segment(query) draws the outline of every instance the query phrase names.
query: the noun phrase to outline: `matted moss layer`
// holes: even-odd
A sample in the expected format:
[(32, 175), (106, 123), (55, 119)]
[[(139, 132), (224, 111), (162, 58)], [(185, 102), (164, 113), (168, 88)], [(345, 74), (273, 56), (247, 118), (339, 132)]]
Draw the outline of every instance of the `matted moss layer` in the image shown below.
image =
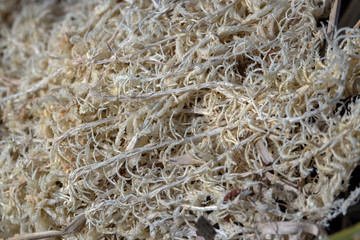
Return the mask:
[[(340, 192), (345, 191), (352, 171), (360, 162), (360, 105), (356, 97), (343, 108), (340, 101), (360, 94), (360, 29), (348, 29), (329, 42), (318, 19), (328, 18), (331, 1), (320, 0), (158, 1), (4, 1), (0, 3), (0, 237), (9, 237), (18, 234), (64, 228), (74, 216), (85, 213), (88, 222), (82, 233), (68, 239), (112, 239), (114, 235), (128, 239), (197, 239), (195, 222), (202, 214), (213, 224), (218, 223), (216, 239), (261, 238), (261, 224), (285, 221), (314, 224), (322, 230), (332, 218), (358, 201), (360, 189), (355, 190), (347, 199), (336, 199)], [(308, 239), (310, 234), (300, 233), (280, 235), (283, 239)]]

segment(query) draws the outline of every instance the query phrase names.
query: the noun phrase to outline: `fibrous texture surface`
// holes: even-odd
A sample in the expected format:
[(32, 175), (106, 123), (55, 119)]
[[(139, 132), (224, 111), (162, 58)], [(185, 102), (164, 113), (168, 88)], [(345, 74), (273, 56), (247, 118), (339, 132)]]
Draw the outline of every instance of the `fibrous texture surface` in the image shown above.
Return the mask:
[(323, 230), (328, 221), (357, 201), (360, 194), (359, 188), (344, 199), (337, 196), (347, 188), (352, 170), (360, 163), (360, 106), (358, 97), (360, 90), (360, 29), (347, 29), (337, 33), (334, 40), (328, 40), (318, 19), (328, 18), (331, 0), (274, 0), (136, 1), (0, 1), (0, 237), (9, 237), (18, 234), (63, 229), (75, 216), (85, 213), (87, 222), (82, 233), (68, 238), (77, 239), (123, 238), (128, 239), (197, 239), (195, 221), (203, 215), (216, 227), (216, 239), (259, 239), (265, 225), (277, 222), (298, 223), (296, 231), (278, 231), (279, 238), (306, 239), (317, 231), (305, 231), (309, 224)]

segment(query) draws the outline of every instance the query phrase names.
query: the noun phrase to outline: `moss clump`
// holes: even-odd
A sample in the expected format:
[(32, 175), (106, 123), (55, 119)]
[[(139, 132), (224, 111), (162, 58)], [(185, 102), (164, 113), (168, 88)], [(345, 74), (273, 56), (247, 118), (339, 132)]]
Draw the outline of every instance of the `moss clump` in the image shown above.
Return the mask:
[[(62, 229), (77, 215), (84, 213), (88, 223), (77, 239), (111, 238), (114, 234), (129, 239), (152, 239), (196, 238), (195, 221), (203, 214), (213, 224), (218, 222), (217, 239), (236, 238), (240, 232), (246, 239), (259, 238), (262, 223), (285, 221), (302, 222), (323, 228), (329, 220), (355, 202), (359, 195), (356, 189), (348, 199), (336, 199), (340, 192), (346, 189), (351, 172), (358, 165), (360, 157), (360, 104), (356, 99), (340, 110), (342, 100), (359, 94), (360, 29), (348, 29), (333, 41), (328, 41), (322, 27), (317, 27), (317, 20), (328, 16), (331, 1), (259, 1), (139, 1), (32, 1), (19, 4), (9, 1), (0, 4), (0, 116), (0, 237), (9, 237), (17, 234)], [(282, 236), (303, 239), (307, 236), (285, 232)], [(324, 38), (328, 45), (325, 56), (320, 58)]]

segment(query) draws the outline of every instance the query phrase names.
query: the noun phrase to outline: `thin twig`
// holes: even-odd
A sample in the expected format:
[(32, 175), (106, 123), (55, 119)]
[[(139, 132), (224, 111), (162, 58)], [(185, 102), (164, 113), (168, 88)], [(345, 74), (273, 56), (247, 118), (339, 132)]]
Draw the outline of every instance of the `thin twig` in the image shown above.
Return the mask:
[(355, 29), (356, 28), (360, 27), (360, 18), (359, 21), (355, 24), (353, 28)]
[(158, 143), (153, 144), (149, 144), (143, 147), (137, 148), (133, 150), (121, 153), (105, 161), (87, 165), (79, 168), (72, 172), (70, 176), (70, 180), (80, 176), (85, 174), (86, 172), (95, 170), (106, 166), (120, 160), (131, 157), (144, 152), (148, 152), (154, 150), (170, 145), (174, 145), (173, 146), (190, 142), (206, 137), (217, 135), (223, 131), (231, 130), (238, 126), (227, 126), (225, 127), (220, 127), (210, 131), (199, 134), (186, 138), (178, 140), (173, 140), (167, 141), (157, 144)]
[(75, 234), (81, 231), (84, 226), (86, 222), (85, 214), (80, 214), (82, 215), (77, 216), (68, 226), (61, 231), (54, 230), (50, 231), (46, 231), (34, 233), (24, 234), (14, 237), (7, 239), (8, 240), (32, 240), (43, 239), (47, 238), (60, 236), (72, 234)]
[(50, 75), (44, 78), (33, 86), (33, 87), (25, 91), (19, 92), (18, 92), (15, 94), (8, 96), (4, 98), (0, 99), (0, 104), (9, 100), (15, 99), (15, 101), (20, 101), (19, 97), (23, 95), (25, 95), (29, 93), (34, 92), (42, 88), (46, 87), (49, 81), (54, 78), (64, 70), (64, 68), (61, 68), (59, 69)]
[(337, 28), (340, 11), (341, 0), (333, 0), (332, 6), (329, 18), (328, 26), (327, 27), (327, 33), (329, 37), (330, 40), (333, 40), (335, 29)]

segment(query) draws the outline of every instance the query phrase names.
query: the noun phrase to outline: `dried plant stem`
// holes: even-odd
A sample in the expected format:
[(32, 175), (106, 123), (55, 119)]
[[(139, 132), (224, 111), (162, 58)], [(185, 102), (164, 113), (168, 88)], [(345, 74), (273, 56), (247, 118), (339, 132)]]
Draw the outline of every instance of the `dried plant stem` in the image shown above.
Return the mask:
[(333, 0), (332, 2), (332, 6), (328, 23), (327, 29), (327, 33), (329, 37), (330, 40), (333, 40), (335, 31), (338, 25), (338, 22), (340, 11), (341, 0)]
[(40, 232), (36, 233), (24, 234), (14, 237), (7, 239), (8, 240), (32, 240), (43, 239), (52, 237), (65, 236), (63, 235), (75, 234), (81, 231), (84, 226), (86, 222), (86, 219), (84, 214), (77, 216), (64, 230), (60, 231), (52, 230), (54, 231), (48, 231)]

